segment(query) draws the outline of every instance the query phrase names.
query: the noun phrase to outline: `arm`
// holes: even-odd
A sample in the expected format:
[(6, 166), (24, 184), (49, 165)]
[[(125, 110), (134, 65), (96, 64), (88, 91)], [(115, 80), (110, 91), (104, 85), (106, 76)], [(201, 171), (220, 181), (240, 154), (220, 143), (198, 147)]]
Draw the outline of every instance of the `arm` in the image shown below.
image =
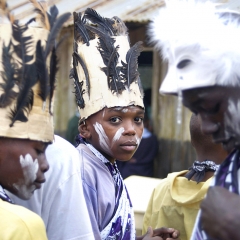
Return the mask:
[(226, 189), (221, 187), (211, 187), (208, 192), (206, 199), (204, 199), (201, 205), (202, 214), (201, 215), (201, 223), (203, 228), (210, 237), (216, 239), (222, 240), (231, 239), (240, 239), (240, 221), (239, 223), (240, 215), (240, 196), (230, 192)]

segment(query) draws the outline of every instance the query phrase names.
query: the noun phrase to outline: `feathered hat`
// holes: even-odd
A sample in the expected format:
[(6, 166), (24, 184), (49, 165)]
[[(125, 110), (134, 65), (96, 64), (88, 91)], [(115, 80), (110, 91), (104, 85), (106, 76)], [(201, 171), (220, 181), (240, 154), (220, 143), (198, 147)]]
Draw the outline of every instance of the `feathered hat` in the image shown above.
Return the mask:
[(240, 39), (240, 14), (227, 8), (228, 4), (214, 4), (211, 2), (203, 2), (191, 0), (168, 0), (165, 7), (160, 10), (159, 14), (150, 25), (149, 33), (153, 42), (155, 43), (157, 48), (161, 51), (163, 58), (168, 60), (168, 73), (160, 88), (160, 93), (170, 94), (174, 94), (186, 89), (218, 85), (240, 85), (240, 49), (239, 45)]
[(124, 23), (117, 17), (110, 18), (105, 18), (99, 15), (95, 10), (88, 8), (83, 14), (74, 12), (74, 39), (72, 61), (72, 66), (70, 76), (74, 81), (76, 101), (81, 115), (81, 120), (87, 119), (91, 115), (99, 111), (105, 107), (109, 108), (117, 106), (122, 107), (133, 105), (144, 108), (143, 101), (143, 93), (138, 71), (138, 57), (142, 49), (142, 42), (138, 42), (130, 48), (129, 43), (127, 29)]
[(0, 137), (4, 137), (26, 139), (50, 142), (53, 140), (53, 118), (52, 114), (53, 104), (53, 98), (57, 68), (57, 59), (56, 54), (57, 46), (55, 40), (60, 29), (63, 24), (71, 14), (67, 13), (57, 18), (58, 12), (56, 6), (51, 7), (50, 12), (47, 12), (45, 6), (33, 0), (31, 0), (37, 13), (38, 19), (41, 19), (41, 25), (33, 27), (30, 23), (37, 19), (32, 19), (27, 24), (20, 24), (10, 13), (5, 2), (1, 1), (0, 6), (1, 10), (0, 37), (0, 56), (1, 60), (0, 67)]

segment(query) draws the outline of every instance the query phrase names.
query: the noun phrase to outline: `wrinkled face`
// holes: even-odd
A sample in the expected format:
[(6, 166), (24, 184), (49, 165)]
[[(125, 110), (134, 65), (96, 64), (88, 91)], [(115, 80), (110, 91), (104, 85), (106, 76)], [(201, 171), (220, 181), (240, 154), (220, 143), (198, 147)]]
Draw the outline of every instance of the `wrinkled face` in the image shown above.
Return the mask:
[(200, 115), (202, 128), (203, 133), (212, 135), (213, 139), (216, 143), (222, 143), (224, 147), (227, 151), (231, 151), (234, 148), (240, 148), (240, 87), (231, 87), (215, 86), (211, 87), (199, 88), (188, 90), (183, 91), (183, 104), (187, 107), (193, 112)]
[(48, 170), (49, 166), (45, 156), (45, 152), (47, 144), (39, 141), (35, 141), (22, 139), (0, 138), (0, 183), (4, 189), (6, 189), (22, 199), (26, 200), (30, 198), (35, 190), (40, 188), (42, 183), (45, 182), (44, 172)]
[(113, 163), (116, 159), (126, 161), (130, 159), (136, 150), (140, 142), (142, 136), (143, 130), (143, 125), (144, 111), (142, 108), (135, 106), (128, 106), (130, 107), (125, 107), (105, 108), (99, 112), (89, 117), (86, 121), (86, 125), (90, 132), (90, 136), (86, 138), (94, 147), (104, 155), (107, 159)]

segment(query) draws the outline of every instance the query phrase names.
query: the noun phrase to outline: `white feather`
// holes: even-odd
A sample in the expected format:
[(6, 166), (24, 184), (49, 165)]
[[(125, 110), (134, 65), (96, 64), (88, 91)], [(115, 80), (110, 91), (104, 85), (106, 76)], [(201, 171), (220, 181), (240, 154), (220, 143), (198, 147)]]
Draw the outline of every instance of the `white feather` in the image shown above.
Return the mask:
[(238, 19), (230, 16), (220, 16), (219, 12), (233, 12), (230, 10), (239, 8), (240, 2), (236, 0), (229, 1), (228, 4), (217, 5), (212, 2), (202, 2), (191, 0), (167, 0), (165, 7), (161, 8), (158, 15), (150, 25), (148, 34), (149, 33), (151, 40), (159, 51), (160, 50), (164, 59), (168, 59), (174, 57), (175, 50), (178, 49), (186, 50), (195, 47), (199, 48), (208, 55), (210, 62), (215, 65), (215, 69), (218, 74), (217, 84), (222, 85), (240, 85), (240, 14), (236, 13)]

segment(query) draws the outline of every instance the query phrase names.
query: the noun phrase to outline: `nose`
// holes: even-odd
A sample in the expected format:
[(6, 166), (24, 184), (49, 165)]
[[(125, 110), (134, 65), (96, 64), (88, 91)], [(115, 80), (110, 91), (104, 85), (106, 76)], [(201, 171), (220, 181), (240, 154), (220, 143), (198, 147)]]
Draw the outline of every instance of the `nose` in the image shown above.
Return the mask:
[(125, 123), (123, 135), (135, 135), (136, 133), (135, 127), (133, 122), (132, 121), (128, 121)]
[(49, 169), (49, 165), (45, 154), (45, 152), (41, 158), (39, 158), (39, 167), (42, 173), (43, 171), (44, 173), (48, 171)]

